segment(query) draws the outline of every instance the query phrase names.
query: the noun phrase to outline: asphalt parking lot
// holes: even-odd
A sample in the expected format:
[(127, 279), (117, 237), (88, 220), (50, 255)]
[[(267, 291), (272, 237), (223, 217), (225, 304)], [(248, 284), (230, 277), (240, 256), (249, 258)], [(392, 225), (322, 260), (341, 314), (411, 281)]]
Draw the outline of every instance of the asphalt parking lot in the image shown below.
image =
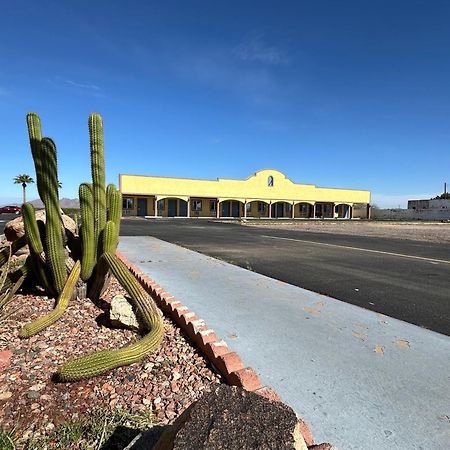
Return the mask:
[[(233, 223), (220, 223), (203, 220), (163, 219), (153, 220), (132, 218), (122, 220), (121, 236), (152, 236), (231, 263), (261, 274), (371, 310), (450, 336), (450, 244), (437, 243), (376, 237), (368, 237), (294, 230), (270, 229), (243, 226)], [(4, 223), (18, 216), (11, 214), (1, 214), (0, 219), (0, 229), (3, 233)]]
[[(232, 223), (217, 223), (204, 220), (162, 219), (153, 220), (134, 218), (122, 220), (121, 236), (153, 236), (291, 284), (336, 298), (343, 301), (441, 333), (450, 335), (450, 245), (444, 244), (375, 237), (369, 237), (247, 227)], [(142, 256), (151, 259), (151, 255)]]

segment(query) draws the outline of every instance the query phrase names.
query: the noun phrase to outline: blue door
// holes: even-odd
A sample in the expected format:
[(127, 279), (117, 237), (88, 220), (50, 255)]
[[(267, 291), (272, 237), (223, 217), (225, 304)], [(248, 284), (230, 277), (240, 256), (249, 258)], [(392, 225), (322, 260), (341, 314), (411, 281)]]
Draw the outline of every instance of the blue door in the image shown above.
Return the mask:
[(183, 200), (179, 200), (179, 216), (186, 217), (187, 217), (187, 202)]
[(240, 217), (240, 203), (235, 201), (230, 203), (232, 203), (232, 216), (235, 217)]
[(169, 199), (168, 202), (168, 217), (173, 217), (177, 216), (177, 199)]
[(230, 201), (224, 201), (222, 204), (222, 216), (225, 217), (230, 217)]
[(147, 199), (145, 198), (138, 198), (137, 207), (137, 215), (140, 216), (146, 216), (147, 214)]
[(276, 217), (284, 217), (284, 204), (282, 202), (278, 202), (276, 205)]

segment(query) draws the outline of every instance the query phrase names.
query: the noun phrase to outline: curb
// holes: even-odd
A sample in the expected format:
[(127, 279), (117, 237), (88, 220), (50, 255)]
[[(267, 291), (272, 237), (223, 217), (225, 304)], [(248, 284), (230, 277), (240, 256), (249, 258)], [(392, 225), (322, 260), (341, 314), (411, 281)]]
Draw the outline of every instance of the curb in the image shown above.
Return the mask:
[[(250, 367), (245, 367), (238, 353), (230, 351), (227, 344), (217, 336), (214, 330), (208, 328), (207, 324), (179, 300), (165, 290), (157, 283), (140, 270), (141, 269), (127, 259), (118, 249), (115, 254), (127, 267), (167, 317), (173, 320), (190, 340), (195, 343), (198, 348), (212, 365), (223, 377), (227, 384), (237, 386), (265, 397), (272, 401), (282, 401), (277, 392), (271, 387), (262, 385), (258, 374)], [(314, 445), (314, 439), (308, 425), (303, 419), (299, 418), (299, 427), (308, 448), (320, 450), (326, 450), (334, 448), (329, 444)]]

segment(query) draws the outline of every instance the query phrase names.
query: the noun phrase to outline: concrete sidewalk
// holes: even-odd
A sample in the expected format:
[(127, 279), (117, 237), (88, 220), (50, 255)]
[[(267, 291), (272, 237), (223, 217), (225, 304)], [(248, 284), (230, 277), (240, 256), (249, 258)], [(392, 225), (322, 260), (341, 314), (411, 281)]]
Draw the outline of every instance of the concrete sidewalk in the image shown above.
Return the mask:
[(450, 338), (373, 312), (275, 280), (151, 237), (121, 237), (119, 248), (125, 256), (198, 315), (228, 343), (230, 349), (239, 353), (245, 365), (253, 367), (260, 375), (262, 382), (275, 388), (286, 403), (292, 406), (309, 424), (317, 442), (330, 441), (342, 450), (435, 449), (449, 449), (450, 435)]

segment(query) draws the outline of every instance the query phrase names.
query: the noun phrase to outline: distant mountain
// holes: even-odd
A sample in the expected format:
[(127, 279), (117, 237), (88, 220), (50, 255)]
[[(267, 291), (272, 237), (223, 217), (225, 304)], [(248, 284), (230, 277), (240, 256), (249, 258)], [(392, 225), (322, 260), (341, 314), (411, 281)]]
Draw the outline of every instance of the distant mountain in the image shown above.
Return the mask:
[[(62, 198), (59, 203), (61, 208), (79, 208), (79, 199), (75, 198), (75, 199)], [(37, 199), (30, 202), (35, 208), (42, 208), (44, 207), (43, 202), (39, 199)]]

